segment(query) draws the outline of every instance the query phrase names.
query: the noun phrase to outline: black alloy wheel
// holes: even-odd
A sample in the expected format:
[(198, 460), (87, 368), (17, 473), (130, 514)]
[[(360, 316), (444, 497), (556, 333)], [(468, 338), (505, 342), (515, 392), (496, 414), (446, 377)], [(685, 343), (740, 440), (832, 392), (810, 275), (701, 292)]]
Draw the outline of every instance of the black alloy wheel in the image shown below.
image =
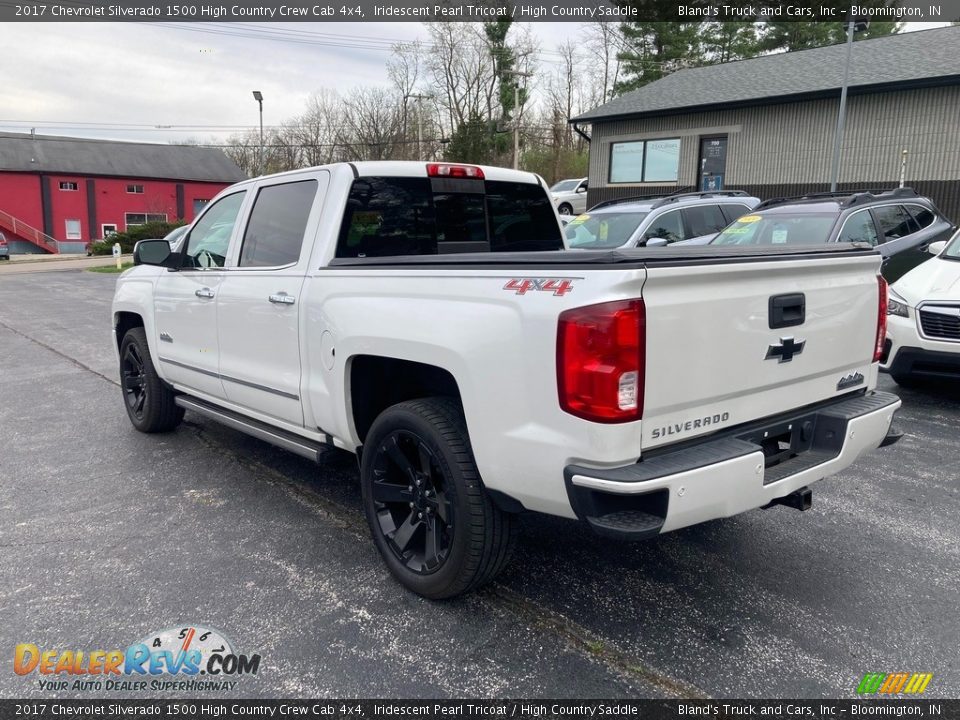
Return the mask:
[(128, 412), (138, 419), (142, 419), (148, 391), (144, 375), (144, 362), (136, 343), (130, 343), (126, 345), (121, 364), (122, 387)]
[(452, 544), (454, 525), (453, 507), (447, 495), (448, 483), (434, 454), (422, 438), (407, 430), (395, 430), (385, 437), (376, 449), (372, 467), (374, 475), (371, 492), (380, 529), (395, 557), (410, 570), (419, 574), (429, 574), (437, 571), (448, 558)]

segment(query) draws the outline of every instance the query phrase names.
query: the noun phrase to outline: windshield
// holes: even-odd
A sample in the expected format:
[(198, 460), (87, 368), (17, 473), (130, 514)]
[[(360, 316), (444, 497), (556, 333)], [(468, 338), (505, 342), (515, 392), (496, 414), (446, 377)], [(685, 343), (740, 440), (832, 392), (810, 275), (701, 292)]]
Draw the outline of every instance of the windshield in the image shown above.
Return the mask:
[(587, 214), (580, 215), (569, 222), (565, 229), (565, 233), (571, 248), (591, 249), (620, 247), (629, 241), (648, 213), (644, 212), (624, 213), (611, 213), (593, 215)]
[(711, 244), (726, 245), (752, 245), (817, 244), (829, 242), (830, 232), (836, 220), (836, 216), (831, 214), (804, 214), (794, 215), (782, 214), (760, 215), (754, 214), (741, 217), (722, 231), (712, 240)]
[(579, 180), (565, 180), (557, 183), (550, 188), (551, 192), (569, 192), (574, 191), (580, 182)]
[(954, 260), (960, 260), (960, 230), (953, 236), (941, 257)]

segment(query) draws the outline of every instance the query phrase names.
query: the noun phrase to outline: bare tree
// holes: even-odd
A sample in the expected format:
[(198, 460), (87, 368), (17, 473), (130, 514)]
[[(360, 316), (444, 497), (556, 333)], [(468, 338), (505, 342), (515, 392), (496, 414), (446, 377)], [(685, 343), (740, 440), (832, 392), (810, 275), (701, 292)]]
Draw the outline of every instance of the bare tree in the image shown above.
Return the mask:
[(402, 110), (396, 94), (385, 88), (379, 87), (361, 87), (355, 89), (345, 101), (345, 125), (349, 133), (349, 143), (345, 144), (346, 152), (353, 160), (385, 160), (398, 158), (404, 143), (402, 129)]
[(618, 57), (624, 46), (624, 40), (618, 24), (598, 21), (589, 24), (586, 29), (587, 39), (584, 47), (592, 59), (594, 67), (598, 67), (601, 71), (595, 76), (598, 81), (592, 90), (591, 104), (596, 105), (604, 103), (613, 97), (614, 89), (619, 79), (621, 71), (621, 62)]

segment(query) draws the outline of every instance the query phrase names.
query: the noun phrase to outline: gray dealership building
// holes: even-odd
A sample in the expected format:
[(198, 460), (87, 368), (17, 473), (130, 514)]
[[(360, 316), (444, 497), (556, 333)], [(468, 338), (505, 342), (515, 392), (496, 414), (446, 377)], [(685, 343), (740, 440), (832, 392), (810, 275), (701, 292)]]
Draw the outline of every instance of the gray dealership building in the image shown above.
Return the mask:
[[(682, 69), (570, 120), (576, 127), (590, 136), (589, 204), (620, 197), (647, 196), (694, 189), (742, 189), (763, 198), (829, 190), (833, 145), (847, 49), (843, 44), (702, 67)], [(846, 126), (839, 179), (839, 189), (880, 189), (898, 186), (903, 155), (906, 149), (905, 183), (933, 199), (952, 220), (960, 220), (960, 27), (946, 27), (859, 41), (852, 46)]]

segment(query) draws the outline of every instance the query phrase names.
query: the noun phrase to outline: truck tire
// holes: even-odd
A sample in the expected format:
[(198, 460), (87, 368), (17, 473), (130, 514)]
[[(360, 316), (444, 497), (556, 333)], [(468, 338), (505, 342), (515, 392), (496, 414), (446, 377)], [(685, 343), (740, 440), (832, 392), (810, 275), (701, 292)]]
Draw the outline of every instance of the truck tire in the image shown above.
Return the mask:
[(141, 432), (148, 433), (167, 432), (176, 428), (183, 418), (184, 410), (175, 404), (175, 394), (170, 388), (157, 374), (152, 361), (144, 329), (139, 327), (129, 330), (123, 337), (120, 348), (120, 364), (121, 386), (126, 410), (129, 418), (134, 427)]
[(376, 418), (367, 436), (362, 455), (361, 484), (364, 511), (377, 548), (394, 577), (413, 592), (431, 599), (446, 599), (465, 593), (493, 579), (508, 564), (516, 534), (516, 518), (495, 506), (483, 487), (472, 452), (462, 411), (458, 402), (448, 398), (428, 398), (403, 402), (388, 408)]

